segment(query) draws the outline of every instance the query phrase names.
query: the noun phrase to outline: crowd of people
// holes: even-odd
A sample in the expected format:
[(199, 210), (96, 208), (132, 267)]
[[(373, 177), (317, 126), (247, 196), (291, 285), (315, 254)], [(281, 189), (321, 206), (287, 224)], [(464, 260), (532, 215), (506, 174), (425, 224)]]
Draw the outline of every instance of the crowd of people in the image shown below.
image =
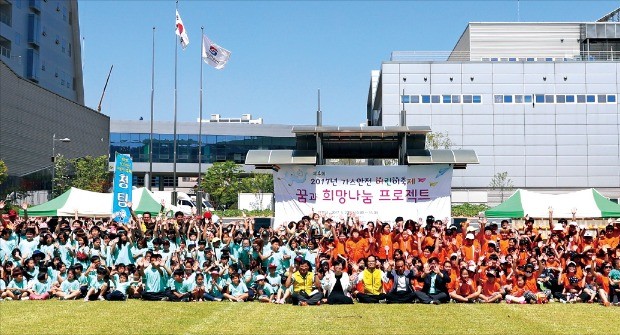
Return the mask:
[(252, 217), (223, 224), (208, 212), (201, 216), (185, 217), (180, 211), (170, 218), (160, 213), (132, 214), (130, 223), (122, 224), (110, 219), (29, 217), (24, 203), (24, 216), (20, 218), (14, 210), (9, 211), (8, 220), (0, 219), (0, 299), (5, 300), (81, 299), (85, 301), (134, 299), (188, 302), (221, 301), (308, 305), (368, 303), (498, 303), (529, 304), (550, 302), (575, 303), (593, 303), (618, 306), (620, 301), (620, 218), (599, 229), (591, 229), (577, 222), (575, 209), (571, 222), (565, 219), (554, 220), (551, 207), (548, 220), (540, 221), (545, 228), (536, 227), (534, 219), (526, 217), (524, 226), (518, 229), (507, 220), (495, 223), (480, 217), (477, 228), (467, 221), (457, 225), (430, 217), (416, 221), (398, 216), (393, 222), (363, 222), (353, 213), (338, 218), (315, 212), (279, 227), (255, 229)]

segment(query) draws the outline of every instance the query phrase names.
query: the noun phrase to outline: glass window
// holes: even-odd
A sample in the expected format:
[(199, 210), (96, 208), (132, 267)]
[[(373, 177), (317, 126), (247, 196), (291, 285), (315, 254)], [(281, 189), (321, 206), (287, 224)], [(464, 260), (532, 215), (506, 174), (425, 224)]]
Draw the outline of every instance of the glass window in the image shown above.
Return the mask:
[(557, 95), (556, 98), (556, 102), (559, 103), (565, 103), (566, 97), (565, 95)]
[(545, 61), (548, 62), (552, 62), (553, 60), (553, 58), (549, 57), (545, 58)]
[(401, 103), (409, 103), (410, 101), (410, 97), (407, 95), (402, 95), (401, 98)]
[(515, 100), (515, 103), (523, 103), (523, 95), (516, 95), (514, 96)]
[(498, 61), (498, 58), (494, 57), (495, 58), (491, 58), (491, 61)]
[(452, 95), (451, 100), (452, 98), (452, 103), (460, 103), (460, 95)]
[(616, 96), (614, 95), (607, 95), (607, 102), (610, 103), (615, 103), (616, 101)]
[(503, 103), (503, 96), (501, 95), (495, 95), (494, 98), (494, 102), (497, 103)]
[(545, 99), (544, 95), (540, 94), (536, 94), (535, 97), (535, 102), (538, 103), (544, 103)]
[(508, 61), (515, 62), (517, 59), (513, 57), (512, 57), (507, 59), (510, 60)]
[(441, 99), (440, 101), (440, 95), (432, 95), (431, 98), (431, 103), (440, 103)]
[(574, 103), (575, 101), (575, 96), (573, 95), (566, 95), (566, 103)]
[(430, 95), (422, 95), (422, 103), (430, 103)]
[(531, 57), (529, 57), (525, 59), (527, 60), (525, 61), (531, 62), (535, 61), (535, 58)]
[(502, 102), (507, 103), (511, 103), (513, 102), (513, 98), (512, 95), (504, 95), (504, 101)]
[(448, 104), (451, 103), (451, 95), (443, 95), (442, 97), (442, 101), (444, 104)]
[(545, 103), (554, 103), (554, 95), (545, 95)]
[(463, 103), (472, 103), (472, 95), (463, 95)]
[(577, 95), (577, 103), (585, 103), (586, 101), (586, 96), (584, 95)]
[(524, 102), (527, 103), (532, 103), (532, 95), (524, 95)]
[(606, 103), (606, 95), (598, 95), (597, 98), (598, 103)]
[(483, 102), (481, 100), (481, 96), (479, 95), (473, 95), (473, 103), (479, 103)]
[(596, 102), (596, 98), (595, 95), (587, 95), (586, 98), (586, 102), (590, 103), (594, 103)]
[(411, 98), (411, 103), (420, 103), (420, 99), (419, 95), (412, 95)]

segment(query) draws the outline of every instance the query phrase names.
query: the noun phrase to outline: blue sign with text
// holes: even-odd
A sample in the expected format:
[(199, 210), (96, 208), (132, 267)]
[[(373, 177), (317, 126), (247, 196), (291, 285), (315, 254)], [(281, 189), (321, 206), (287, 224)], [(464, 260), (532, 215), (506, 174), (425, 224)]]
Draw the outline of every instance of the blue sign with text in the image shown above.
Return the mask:
[(131, 217), (130, 210), (128, 203), (132, 201), (132, 160), (130, 155), (116, 153), (113, 190), (113, 200), (112, 211), (114, 220), (121, 223), (128, 223)]

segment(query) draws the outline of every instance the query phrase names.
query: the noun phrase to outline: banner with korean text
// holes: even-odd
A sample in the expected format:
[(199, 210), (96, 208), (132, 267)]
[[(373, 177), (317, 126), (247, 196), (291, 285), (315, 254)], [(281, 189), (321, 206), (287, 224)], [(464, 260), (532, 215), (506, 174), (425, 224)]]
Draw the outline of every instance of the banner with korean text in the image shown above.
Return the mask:
[(314, 208), (314, 212), (325, 212), (327, 216), (336, 219), (353, 212), (364, 222), (378, 219), (392, 223), (397, 216), (415, 220), (431, 215), (442, 220), (451, 215), (451, 185), (453, 170), (451, 164), (437, 165), (397, 166), (304, 166), (300, 165), (284, 166), (274, 174), (275, 212), (275, 227), (291, 221), (299, 221), (303, 215), (310, 215)]
[(112, 211), (115, 221), (122, 223), (128, 223), (131, 217), (130, 210), (127, 203), (132, 201), (132, 160), (129, 155), (116, 153), (115, 164), (113, 190), (113, 198)]

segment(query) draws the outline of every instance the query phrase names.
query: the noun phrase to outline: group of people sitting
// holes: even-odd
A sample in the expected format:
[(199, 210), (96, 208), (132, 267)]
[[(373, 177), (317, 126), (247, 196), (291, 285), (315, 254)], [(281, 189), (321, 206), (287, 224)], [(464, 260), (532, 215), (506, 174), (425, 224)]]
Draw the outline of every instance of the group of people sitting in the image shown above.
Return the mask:
[(276, 228), (255, 228), (251, 218), (225, 223), (206, 212), (203, 216), (186, 217), (179, 211), (171, 219), (162, 214), (143, 213), (139, 216), (132, 212), (130, 223), (122, 224), (110, 219), (75, 218), (29, 218), (24, 204), (24, 216), (20, 217), (12, 209), (0, 227), (0, 299), (7, 300), (84, 299), (84, 301), (137, 299), (171, 301), (256, 301), (267, 303), (306, 305), (367, 303), (500, 303), (532, 304), (553, 301), (568, 303), (599, 303), (605, 306), (618, 305), (620, 301), (620, 220), (609, 220), (605, 228), (592, 230), (577, 222), (575, 210), (572, 220), (553, 220), (553, 210), (549, 210), (548, 229), (537, 229), (534, 219), (525, 217), (525, 226), (518, 230), (506, 219), (497, 224), (480, 217), (477, 229), (467, 221), (456, 225), (429, 216), (424, 220), (408, 220), (398, 217), (392, 222), (363, 222), (353, 213), (336, 219), (317, 212)]

